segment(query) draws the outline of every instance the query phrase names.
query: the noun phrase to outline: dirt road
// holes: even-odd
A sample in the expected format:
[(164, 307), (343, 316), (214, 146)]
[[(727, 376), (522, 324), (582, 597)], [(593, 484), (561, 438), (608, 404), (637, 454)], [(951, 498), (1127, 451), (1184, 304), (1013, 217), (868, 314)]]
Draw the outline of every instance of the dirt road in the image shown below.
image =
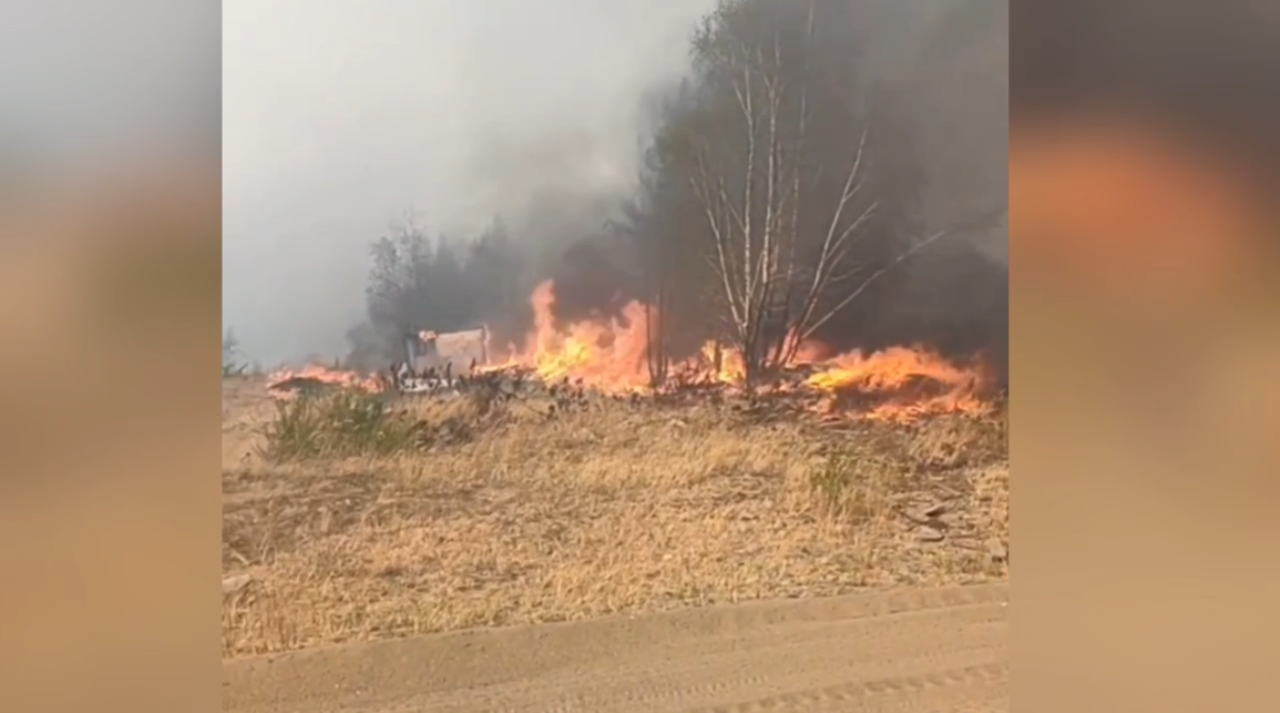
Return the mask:
[(812, 600), (752, 603), (641, 617), (467, 632), (312, 650), (271, 657), (228, 661), (224, 666), (224, 710), (248, 713), (323, 713), (340, 710), (355, 713), (486, 713), (498, 711), (611, 713), (724, 712), (746, 711), (977, 712), (1008, 711), (1007, 586), (990, 585), (946, 589), (916, 590)]

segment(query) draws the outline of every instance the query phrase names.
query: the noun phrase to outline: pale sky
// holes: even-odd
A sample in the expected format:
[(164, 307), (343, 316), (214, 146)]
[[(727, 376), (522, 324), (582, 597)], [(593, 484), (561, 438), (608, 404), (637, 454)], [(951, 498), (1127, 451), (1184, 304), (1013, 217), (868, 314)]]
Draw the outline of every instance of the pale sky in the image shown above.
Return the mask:
[(224, 325), (234, 329), (248, 357), (268, 362), (315, 353), (331, 355), (345, 351), (344, 332), (362, 317), (367, 246), (410, 209), (430, 228), (478, 228), (497, 210), (512, 211), (534, 191), (560, 184), (630, 182), (639, 133), (640, 99), (646, 89), (680, 76), (687, 64), (687, 42), (695, 20), (714, 4), (711, 0), (362, 0), (227, 0), (223, 4)]

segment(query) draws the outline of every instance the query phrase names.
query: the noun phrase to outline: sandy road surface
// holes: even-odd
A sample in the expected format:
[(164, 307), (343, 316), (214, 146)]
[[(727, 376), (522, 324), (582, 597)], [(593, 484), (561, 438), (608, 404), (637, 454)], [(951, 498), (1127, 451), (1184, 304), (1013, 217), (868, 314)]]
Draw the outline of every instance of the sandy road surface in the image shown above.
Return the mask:
[(751, 603), (640, 617), (466, 632), (313, 650), (272, 657), (229, 661), (224, 666), (224, 710), (246, 712), (456, 713), (521, 712), (645, 713), (735, 711), (983, 712), (1008, 710), (1007, 587), (1003, 584), (946, 589), (916, 590), (797, 601)]

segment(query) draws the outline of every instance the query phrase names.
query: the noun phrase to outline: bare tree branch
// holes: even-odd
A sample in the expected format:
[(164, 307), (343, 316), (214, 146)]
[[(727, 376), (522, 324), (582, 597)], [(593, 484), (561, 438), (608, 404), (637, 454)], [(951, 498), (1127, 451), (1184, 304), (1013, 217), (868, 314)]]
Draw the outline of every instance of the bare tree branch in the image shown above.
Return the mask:
[(800, 342), (808, 339), (824, 324), (855, 300), (874, 282), (906, 259), (945, 236), (950, 234), (951, 230), (943, 230), (935, 233), (914, 244), (911, 248), (901, 253), (886, 265), (877, 270), (821, 317), (816, 320), (800, 333)]

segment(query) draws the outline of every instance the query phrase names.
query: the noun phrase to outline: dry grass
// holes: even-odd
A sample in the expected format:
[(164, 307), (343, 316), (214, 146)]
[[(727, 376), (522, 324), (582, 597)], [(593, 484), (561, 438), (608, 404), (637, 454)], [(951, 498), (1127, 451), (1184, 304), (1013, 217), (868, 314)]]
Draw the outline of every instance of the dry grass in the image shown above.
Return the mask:
[(760, 598), (818, 596), (895, 583), (938, 584), (1007, 576), (1008, 474), (1003, 420), (939, 419), (908, 428), (874, 424), (843, 432), (799, 422), (764, 423), (711, 407), (671, 409), (617, 404), (548, 419), (526, 408), (509, 408), (481, 417), (469, 401), (418, 402), (414, 416), (428, 425), (469, 423), (465, 438), (438, 439), (409, 454), (317, 459), (274, 465), (263, 456), (261, 429), (276, 416), (259, 383), (229, 381), (224, 390), (224, 572), (251, 575), (251, 585), (224, 599), (223, 650), (225, 657), (279, 651), (324, 643), (495, 625), (563, 620)]

